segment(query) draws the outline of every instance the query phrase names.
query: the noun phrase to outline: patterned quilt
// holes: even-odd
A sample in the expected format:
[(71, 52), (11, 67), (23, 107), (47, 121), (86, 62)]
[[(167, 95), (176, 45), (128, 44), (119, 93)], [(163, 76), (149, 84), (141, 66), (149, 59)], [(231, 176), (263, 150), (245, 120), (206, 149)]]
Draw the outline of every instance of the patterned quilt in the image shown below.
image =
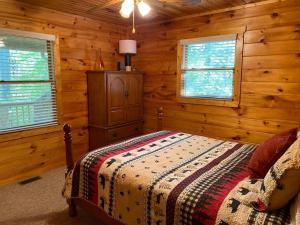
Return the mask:
[(132, 139), (118, 144), (112, 145), (90, 152), (78, 161), (69, 178), (72, 179), (69, 189), (72, 196), (86, 199), (100, 208), (113, 218), (125, 224), (132, 225), (180, 225), (201, 224), (205, 225), (216, 224), (222, 225), (231, 224), (284, 224), (289, 221), (288, 210), (268, 214), (254, 211), (243, 199), (248, 195), (254, 195), (256, 190), (247, 186), (239, 186), (242, 182), (252, 184), (253, 180), (247, 181), (248, 174), (246, 166), (256, 145), (247, 144), (243, 145), (235, 142), (225, 141), (178, 132), (161, 131)]

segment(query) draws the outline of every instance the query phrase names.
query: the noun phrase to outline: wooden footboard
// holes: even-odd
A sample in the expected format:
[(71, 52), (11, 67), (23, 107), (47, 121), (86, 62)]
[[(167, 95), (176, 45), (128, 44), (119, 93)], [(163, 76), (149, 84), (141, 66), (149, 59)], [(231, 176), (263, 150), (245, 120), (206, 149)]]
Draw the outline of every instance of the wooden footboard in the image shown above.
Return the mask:
[[(98, 218), (99, 218), (102, 223), (108, 225), (123, 225), (123, 224), (115, 220), (110, 217), (103, 211), (96, 206), (89, 202), (84, 199), (78, 198), (72, 198), (67, 201), (67, 202), (69, 206), (69, 215), (72, 217), (77, 215), (77, 212), (76, 207), (79, 206), (92, 214)], [(65, 124), (63, 128), (64, 132), (65, 151), (66, 155), (66, 171), (65, 176), (74, 169), (74, 161), (72, 145), (72, 140), (71, 127), (69, 124)], [(163, 129), (163, 107), (158, 107), (157, 110), (157, 131), (159, 131)]]

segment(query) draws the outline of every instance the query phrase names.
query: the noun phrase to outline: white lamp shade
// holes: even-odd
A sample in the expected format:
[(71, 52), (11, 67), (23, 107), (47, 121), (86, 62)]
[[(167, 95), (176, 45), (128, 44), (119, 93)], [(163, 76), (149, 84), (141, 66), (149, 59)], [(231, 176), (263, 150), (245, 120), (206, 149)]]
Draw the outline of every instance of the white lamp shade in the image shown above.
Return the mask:
[(136, 40), (120, 40), (119, 43), (119, 53), (122, 54), (136, 54), (137, 49), (136, 46)]

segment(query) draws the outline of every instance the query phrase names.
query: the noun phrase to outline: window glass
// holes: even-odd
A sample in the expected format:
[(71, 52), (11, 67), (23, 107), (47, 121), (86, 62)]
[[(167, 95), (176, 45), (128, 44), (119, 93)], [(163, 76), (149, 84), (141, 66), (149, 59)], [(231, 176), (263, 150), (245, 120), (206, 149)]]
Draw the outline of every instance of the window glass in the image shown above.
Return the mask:
[(236, 39), (232, 38), (231, 40), (210, 41), (206, 39), (203, 43), (199, 40), (192, 43), (183, 44), (182, 67), (181, 65), (182, 77), (182, 82), (181, 95), (187, 97), (216, 98), (220, 98), (231, 99), (233, 95), (233, 78), (235, 61)]
[(55, 89), (55, 81), (53, 53), (53, 41), (39, 39), (5, 34), (0, 34), (0, 122), (0, 133), (17, 130), (54, 124), (58, 124), (57, 115)]

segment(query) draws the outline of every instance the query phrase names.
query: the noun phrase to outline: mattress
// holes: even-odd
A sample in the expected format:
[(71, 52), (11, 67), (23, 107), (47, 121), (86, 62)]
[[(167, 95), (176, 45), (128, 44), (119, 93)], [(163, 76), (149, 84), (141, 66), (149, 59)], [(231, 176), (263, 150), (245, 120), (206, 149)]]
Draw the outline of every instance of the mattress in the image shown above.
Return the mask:
[(78, 161), (69, 177), (71, 181), (68, 190), (73, 198), (82, 198), (97, 206), (111, 217), (125, 224), (134, 225), (160, 225), (217, 224), (221, 225), (232, 224), (289, 224), (289, 208), (270, 213), (257, 212), (251, 208), (251, 201), (256, 199), (260, 181), (248, 178), (247, 164), (256, 146), (251, 144), (242, 144), (230, 141), (226, 141), (179, 132), (162, 131), (131, 139), (127, 141), (101, 148), (88, 153)]

